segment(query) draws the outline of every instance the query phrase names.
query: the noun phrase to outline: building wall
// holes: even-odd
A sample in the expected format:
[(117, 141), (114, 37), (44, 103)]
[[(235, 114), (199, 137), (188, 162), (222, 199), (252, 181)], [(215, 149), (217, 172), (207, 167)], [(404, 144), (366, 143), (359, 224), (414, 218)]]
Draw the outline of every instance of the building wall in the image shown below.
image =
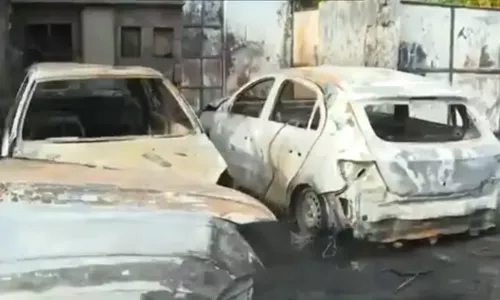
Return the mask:
[(446, 82), (460, 89), (473, 100), (478, 109), (486, 115), (493, 130), (500, 131), (500, 40), (498, 36), (500, 29), (500, 10), (426, 5), (417, 5), (407, 2), (402, 5), (401, 17), (402, 23), (402, 30), (399, 49), (399, 68), (410, 71), (420, 69), (418, 73)]
[(184, 6), (184, 25), (182, 45), (183, 49), (183, 92), (195, 109), (201, 108), (207, 103), (240, 87), (248, 81), (250, 77), (258, 73), (274, 71), (291, 65), (292, 17), (291, 7), (288, 0), (263, 1), (257, 0), (222, 1), (214, 0), (187, 0)]
[(115, 21), (115, 10), (111, 7), (96, 6), (98, 7), (87, 6), (82, 9), (81, 14), (82, 40), (82, 58), (85, 63), (108, 64), (115, 64), (115, 44), (116, 40), (115, 35), (116, 28)]
[[(140, 6), (136, 5), (104, 6), (89, 6), (65, 4), (15, 4), (11, 19), (13, 28), (10, 30), (11, 44), (18, 54), (10, 67), (22, 76), (23, 70), (22, 62), (24, 45), (24, 27), (28, 24), (55, 23), (71, 23), (73, 30), (73, 56), (75, 60), (90, 63), (97, 63), (127, 65), (143, 65), (152, 67), (162, 72), (167, 76), (171, 77), (175, 62), (180, 62), (181, 52), (180, 45), (182, 25), (182, 13), (181, 6)], [(140, 31), (140, 52), (138, 57), (123, 57), (120, 52), (121, 38), (121, 29), (125, 26), (138, 27)], [(160, 57), (154, 54), (154, 28), (166, 28), (172, 31), (172, 55), (167, 57)], [(18, 83), (20, 78), (15, 78)]]
[(293, 54), (293, 65), (317, 65), (319, 62), (319, 10), (310, 10), (308, 11), (303, 11), (294, 13), (293, 25), (294, 25), (293, 39), (294, 43)]
[[(116, 11), (116, 33), (115, 33), (117, 45), (115, 48), (116, 62), (119, 65), (142, 65), (154, 68), (160, 71), (168, 77), (171, 78), (174, 68), (174, 64), (181, 61), (181, 42), (182, 20), (182, 11), (179, 7), (175, 9), (163, 7), (144, 7), (131, 6), (127, 7), (119, 7)], [(121, 32), (122, 28), (128, 26), (141, 28), (141, 56), (134, 58), (124, 57), (120, 54)], [(154, 29), (172, 29), (172, 52), (170, 56), (161, 56), (154, 53), (155, 42)]]
[[(458, 7), (403, 1), (397, 10), (397, 16), (387, 11), (385, 24), (381, 15), (376, 16), (380, 20), (372, 22), (367, 14), (368, 2), (350, 3), (333, 1), (323, 4), (318, 12), (317, 22), (320, 26), (319, 42), (320, 62), (343, 65), (381, 65), (434, 78), (462, 90), (487, 117), (493, 130), (500, 131), (500, 40), (497, 35), (500, 30), (500, 10)], [(308, 34), (302, 34), (311, 23), (310, 19), (300, 16), (295, 18), (294, 53), (301, 53), (301, 57), (294, 57), (294, 64), (306, 62), (313, 65), (316, 60), (310, 44), (316, 38), (310, 38)], [(368, 51), (366, 40), (359, 37), (366, 37), (371, 24), (377, 24), (383, 34), (376, 34), (371, 36), (378, 38), (380, 45), (376, 51)], [(365, 17), (355, 18), (354, 10)], [(309, 18), (314, 17), (314, 12), (299, 13), (308, 14)], [(371, 42), (376, 45), (376, 39)]]
[(9, 20), (10, 6), (9, 1), (5, 0), (0, 0), (0, 78), (7, 78), (4, 80), (0, 81), (0, 97), (3, 98), (7, 97), (10, 93), (9, 92), (9, 81), (7, 77), (6, 67), (7, 57), (6, 57), (8, 46), (9, 41), (8, 36), (8, 28)]

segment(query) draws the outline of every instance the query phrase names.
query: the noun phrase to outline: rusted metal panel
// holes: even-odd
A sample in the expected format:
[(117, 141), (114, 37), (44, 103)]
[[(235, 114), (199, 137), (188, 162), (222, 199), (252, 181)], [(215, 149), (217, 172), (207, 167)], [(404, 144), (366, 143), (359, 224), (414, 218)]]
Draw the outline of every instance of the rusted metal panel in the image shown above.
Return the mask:
[(232, 220), (236, 222), (248, 222), (259, 219), (274, 219), (273, 215), (265, 206), (249, 196), (233, 190), (213, 185), (201, 184), (195, 180), (172, 171), (130, 170), (117, 170), (96, 166), (35, 160), (13, 159), (4, 159), (0, 161), (2, 177), (0, 184), (0, 200), (4, 201), (67, 204), (80, 202), (108, 206), (139, 206), (184, 211), (196, 211)]

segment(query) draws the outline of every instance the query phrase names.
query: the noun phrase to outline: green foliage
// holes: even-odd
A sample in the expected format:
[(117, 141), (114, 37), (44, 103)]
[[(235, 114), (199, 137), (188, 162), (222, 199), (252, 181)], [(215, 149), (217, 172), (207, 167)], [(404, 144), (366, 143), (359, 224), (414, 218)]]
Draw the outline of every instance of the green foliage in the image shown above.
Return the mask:
[[(430, 2), (448, 4), (462, 5), (466, 6), (485, 7), (496, 7), (500, 8), (500, 0), (420, 0), (426, 2)], [(312, 9), (317, 9), (320, 2), (324, 1), (326, 0), (292, 0), (294, 7), (296, 11)]]
[(463, 5), (467, 6), (484, 7), (500, 7), (500, 0), (427, 0), (428, 2), (432, 2), (448, 4)]

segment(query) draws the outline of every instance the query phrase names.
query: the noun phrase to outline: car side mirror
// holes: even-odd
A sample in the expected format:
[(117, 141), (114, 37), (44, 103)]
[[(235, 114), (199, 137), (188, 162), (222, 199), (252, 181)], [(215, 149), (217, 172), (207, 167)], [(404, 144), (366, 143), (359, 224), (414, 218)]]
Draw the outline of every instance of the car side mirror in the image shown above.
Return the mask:
[(180, 87), (182, 81), (183, 73), (182, 75), (183, 70), (182, 69), (182, 65), (179, 63), (175, 63), (173, 70), (172, 79), (173, 84), (177, 87)]

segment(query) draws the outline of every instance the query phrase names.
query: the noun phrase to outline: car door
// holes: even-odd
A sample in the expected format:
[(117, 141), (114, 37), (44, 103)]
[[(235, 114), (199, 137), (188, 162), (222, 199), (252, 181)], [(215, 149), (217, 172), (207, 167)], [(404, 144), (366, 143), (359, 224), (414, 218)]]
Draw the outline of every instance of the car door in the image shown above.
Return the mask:
[(6, 157), (12, 155), (13, 147), (19, 131), (20, 124), (23, 114), (24, 108), (26, 105), (27, 100), (30, 96), (34, 86), (35, 82), (31, 72), (28, 73), (23, 80), (19, 89), (16, 95), (14, 103), (9, 110), (8, 114), (5, 121), (3, 132), (2, 140), (1, 157)]
[(326, 117), (326, 110), (321, 89), (315, 84), (307, 80), (299, 78), (288, 78), (281, 83), (278, 91), (277, 96), (269, 116), (269, 124), (279, 124), (284, 126), (272, 141), (269, 148), (270, 158), (270, 162), (275, 173), (266, 195), (266, 199), (276, 205), (280, 206), (286, 204), (286, 193), (288, 187), (303, 165), (313, 146), (321, 133), (322, 128)]
[[(210, 128), (208, 133), (211, 139), (226, 161), (228, 165), (228, 172), (237, 185), (245, 189), (251, 190), (256, 186), (255, 182), (258, 169), (257, 165), (260, 158), (253, 144), (252, 129), (255, 124), (260, 118), (267, 100), (271, 97), (276, 88), (275, 83), (277, 79), (273, 76), (265, 76), (256, 79), (244, 86), (238, 91), (228, 100), (227, 104), (210, 114), (210, 122), (208, 116), (203, 114), (201, 118), (205, 128)], [(205, 125), (209, 122), (210, 126)]]

